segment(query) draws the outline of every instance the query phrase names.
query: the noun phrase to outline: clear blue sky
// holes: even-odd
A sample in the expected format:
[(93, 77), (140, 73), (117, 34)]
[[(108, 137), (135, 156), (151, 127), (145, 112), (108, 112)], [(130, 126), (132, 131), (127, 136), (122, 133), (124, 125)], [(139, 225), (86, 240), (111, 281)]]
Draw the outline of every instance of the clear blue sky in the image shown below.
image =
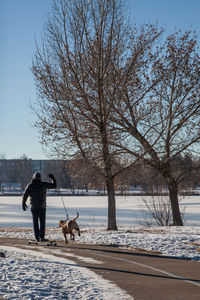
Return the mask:
[[(6, 159), (14, 158), (18, 158), (24, 154), (33, 159), (43, 159), (48, 158), (43, 151), (39, 141), (37, 129), (32, 126), (35, 118), (28, 107), (30, 101), (33, 102), (36, 96), (33, 78), (31, 71), (31, 62), (35, 49), (35, 37), (39, 40), (42, 29), (48, 17), (48, 13), (51, 7), (52, 0), (0, 0), (0, 113), (0, 156), (5, 155)], [(200, 9), (200, 0), (129, 0), (128, 2), (131, 21), (137, 24), (142, 24), (148, 22), (158, 22), (166, 27), (167, 32), (172, 32), (177, 28), (186, 29), (192, 26), (200, 36), (200, 19), (199, 15)]]

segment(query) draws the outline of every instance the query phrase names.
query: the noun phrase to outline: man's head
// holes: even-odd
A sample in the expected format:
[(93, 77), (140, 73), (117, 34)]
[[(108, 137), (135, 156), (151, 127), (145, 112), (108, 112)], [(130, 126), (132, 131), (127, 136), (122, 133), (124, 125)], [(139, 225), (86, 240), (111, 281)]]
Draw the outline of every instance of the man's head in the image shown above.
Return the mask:
[(39, 172), (35, 172), (37, 173), (34, 173), (33, 178), (34, 179), (41, 179), (41, 174)]

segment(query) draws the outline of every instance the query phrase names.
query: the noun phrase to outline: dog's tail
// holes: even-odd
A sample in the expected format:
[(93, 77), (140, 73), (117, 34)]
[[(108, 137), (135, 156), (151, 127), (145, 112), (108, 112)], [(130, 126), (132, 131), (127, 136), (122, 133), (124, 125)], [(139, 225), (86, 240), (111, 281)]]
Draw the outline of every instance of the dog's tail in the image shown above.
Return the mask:
[(77, 216), (72, 220), (75, 221), (79, 216), (79, 214), (77, 210)]

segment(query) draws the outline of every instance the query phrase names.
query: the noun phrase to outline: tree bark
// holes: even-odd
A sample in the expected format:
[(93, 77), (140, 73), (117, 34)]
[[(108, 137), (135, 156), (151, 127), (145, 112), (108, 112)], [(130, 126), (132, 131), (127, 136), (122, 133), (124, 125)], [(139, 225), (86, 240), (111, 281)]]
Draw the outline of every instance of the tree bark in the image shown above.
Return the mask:
[(115, 192), (114, 187), (113, 178), (109, 176), (107, 179), (106, 183), (107, 187), (108, 199), (108, 226), (107, 230), (117, 230), (116, 219), (116, 209)]
[(176, 226), (183, 226), (183, 223), (180, 211), (178, 199), (178, 193), (177, 184), (174, 179), (170, 179), (169, 181), (168, 179), (168, 184), (170, 199), (172, 212), (173, 220), (173, 225)]

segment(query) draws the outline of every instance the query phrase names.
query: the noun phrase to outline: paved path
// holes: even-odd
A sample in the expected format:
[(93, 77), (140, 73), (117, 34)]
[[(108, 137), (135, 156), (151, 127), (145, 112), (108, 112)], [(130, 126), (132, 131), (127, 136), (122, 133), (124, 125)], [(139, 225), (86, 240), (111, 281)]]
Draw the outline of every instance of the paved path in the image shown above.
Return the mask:
[(176, 259), (148, 254), (106, 246), (99, 246), (83, 244), (72, 244), (66, 245), (62, 242), (58, 242), (58, 247), (49, 247), (29, 245), (27, 240), (12, 239), (6, 238), (0, 238), (0, 244), (5, 245), (13, 246), (25, 249), (30, 249), (47, 253), (56, 256), (65, 257), (74, 261), (81, 267), (85, 267), (110, 280), (118, 285), (122, 289), (126, 291), (136, 300), (182, 300), (186, 299), (195, 300), (200, 300), (200, 263), (189, 260)]

